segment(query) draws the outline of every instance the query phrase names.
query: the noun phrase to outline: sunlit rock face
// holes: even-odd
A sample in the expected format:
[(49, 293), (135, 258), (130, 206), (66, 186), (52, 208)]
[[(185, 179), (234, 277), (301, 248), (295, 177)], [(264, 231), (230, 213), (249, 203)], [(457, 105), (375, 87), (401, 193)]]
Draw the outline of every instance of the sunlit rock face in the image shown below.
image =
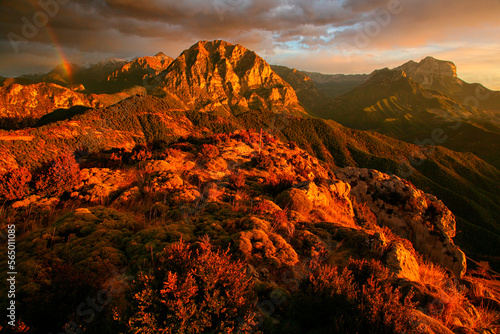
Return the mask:
[(221, 41), (200, 42), (183, 52), (160, 77), (163, 81), (161, 88), (166, 94), (177, 96), (188, 108), (203, 111), (216, 111), (227, 114), (252, 109), (258, 109), (281, 112), (301, 114), (305, 112), (300, 104), (293, 88), (278, 76), (264, 60), (253, 52), (240, 45), (235, 45)]
[(408, 181), (373, 170), (348, 167), (335, 171), (335, 175), (340, 179), (350, 183), (352, 193), (358, 201), (365, 202), (376, 215), (378, 223), (388, 227), (400, 236), (411, 241), (417, 251), (426, 256), (435, 263), (450, 270), (458, 277), (462, 277), (466, 269), (466, 259), (464, 253), (454, 244), (452, 239), (456, 232), (456, 225), (455, 218), (451, 212), (442, 202), (432, 195), (427, 194), (416, 188)]

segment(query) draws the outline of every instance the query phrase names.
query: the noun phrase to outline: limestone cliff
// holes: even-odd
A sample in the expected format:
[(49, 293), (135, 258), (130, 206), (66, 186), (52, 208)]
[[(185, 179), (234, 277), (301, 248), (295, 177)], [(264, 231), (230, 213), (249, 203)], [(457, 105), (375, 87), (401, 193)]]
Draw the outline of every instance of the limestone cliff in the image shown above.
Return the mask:
[(147, 87), (155, 84), (153, 78), (166, 69), (172, 63), (174, 59), (165, 55), (161, 52), (152, 57), (141, 57), (127, 63), (115, 71), (107, 77), (107, 81), (112, 85), (119, 85), (127, 87), (138, 85)]
[(253, 52), (240, 45), (235, 45), (222, 41), (214, 41), (210, 42), (199, 42), (181, 54), (160, 76), (164, 82), (159, 86), (166, 94), (175, 96), (185, 103), (188, 108), (201, 111), (216, 111), (226, 114), (252, 109), (261, 109), (276, 112), (283, 112), (299, 114), (305, 113), (297, 98), (296, 94), (292, 87), (279, 77), (264, 60)]
[(335, 171), (335, 175), (340, 179), (349, 183), (352, 188), (351, 193), (358, 201), (366, 203), (376, 215), (378, 224), (388, 227), (398, 235), (411, 241), (417, 251), (426, 256), (435, 263), (452, 271), (457, 277), (461, 277), (465, 272), (466, 268), (466, 259), (464, 253), (454, 244), (452, 239), (456, 232), (456, 225), (455, 218), (448, 208), (434, 196), (415, 188), (411, 183), (396, 176), (391, 176), (375, 170), (353, 168), (349, 167)]

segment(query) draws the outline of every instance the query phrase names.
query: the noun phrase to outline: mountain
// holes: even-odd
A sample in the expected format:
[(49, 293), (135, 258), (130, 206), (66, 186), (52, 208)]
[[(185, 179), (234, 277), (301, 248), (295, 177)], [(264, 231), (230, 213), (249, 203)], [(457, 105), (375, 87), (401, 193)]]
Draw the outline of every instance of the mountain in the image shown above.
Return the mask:
[(251, 109), (263, 109), (275, 112), (297, 114), (305, 114), (304, 108), (300, 104), (293, 88), (276, 74), (267, 62), (253, 52), (240, 45), (234, 45), (223, 41), (199, 42), (183, 52), (166, 70), (159, 75), (162, 81), (158, 86), (158, 91), (162, 94), (176, 97), (189, 109), (201, 111), (210, 111), (217, 112), (227, 115), (234, 114)]
[[(372, 73), (366, 82), (331, 102), (330, 106), (316, 113), (318, 116), (335, 120), (346, 126), (358, 129), (375, 131), (408, 142), (434, 145), (438, 144), (454, 150), (471, 152), (500, 168), (499, 152), (500, 132), (500, 114), (493, 111), (486, 111), (469, 105), (463, 104), (437, 91), (425, 89), (421, 84), (415, 81), (402, 70), (381, 69)], [(451, 76), (454, 71), (450, 64), (446, 69)]]
[(56, 67), (41, 79), (43, 80), (41, 81), (53, 83), (63, 86), (83, 85), (86, 90), (91, 93), (114, 93), (117, 91), (114, 87), (110, 86), (107, 77), (127, 63), (127, 61), (123, 59), (113, 58), (108, 58), (96, 64), (84, 66), (80, 66), (75, 64), (62, 64)]
[(120, 68), (116, 70), (107, 77), (107, 81), (109, 82), (110, 86), (114, 86), (118, 90), (135, 86), (142, 86), (154, 88), (155, 83), (152, 79), (167, 68), (172, 63), (174, 59), (165, 55), (161, 52), (152, 57), (141, 57), (137, 58), (132, 61), (125, 64)]
[[(41, 118), (50, 114), (57, 115), (57, 119), (70, 117), (64, 115), (66, 111), (74, 107), (107, 107), (133, 95), (140, 94), (146, 94), (146, 90), (142, 87), (138, 87), (113, 94), (87, 94), (80, 92), (54, 84), (41, 82), (42, 83), (31, 84), (20, 79), (10, 80), (5, 81), (3, 86), (0, 87), (0, 128), (7, 129), (13, 129), (34, 126)], [(22, 84), (16, 83), (21, 81)]]
[(301, 71), (306, 75), (309, 76), (316, 86), (318, 90), (326, 96), (330, 98), (335, 98), (340, 96), (345, 93), (346, 93), (365, 82), (368, 77), (368, 74), (356, 74), (352, 75), (340, 74), (326, 74), (314, 72)]
[(403, 71), (415, 81), (421, 84), (426, 88), (436, 90), (460, 102), (486, 110), (500, 112), (500, 92), (488, 89), (482, 85), (477, 83), (470, 84), (458, 78), (455, 64), (453, 62), (440, 60), (431, 57), (427, 57), (418, 62), (410, 61), (394, 69)]
[(291, 69), (285, 66), (276, 65), (272, 65), (271, 68), (275, 72), (295, 90), (298, 99), (306, 109), (309, 114), (315, 115), (318, 110), (321, 110), (327, 107), (328, 99), (322, 92), (321, 93), (311, 78), (302, 72), (295, 69)]

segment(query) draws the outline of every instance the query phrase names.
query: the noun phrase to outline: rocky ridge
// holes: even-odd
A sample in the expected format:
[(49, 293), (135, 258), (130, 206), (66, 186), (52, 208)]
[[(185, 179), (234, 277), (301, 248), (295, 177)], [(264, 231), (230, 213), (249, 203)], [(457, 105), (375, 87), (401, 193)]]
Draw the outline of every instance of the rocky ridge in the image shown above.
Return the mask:
[(456, 233), (456, 225), (455, 218), (449, 209), (433, 195), (427, 194), (416, 188), (409, 182), (396, 176), (392, 176), (373, 170), (348, 167), (334, 171), (335, 175), (340, 179), (350, 184), (352, 188), (351, 193), (359, 202), (366, 203), (377, 217), (377, 222), (383, 226), (387, 226), (398, 235), (411, 241), (417, 251), (429, 257), (433, 262), (437, 263), (453, 272), (458, 277), (462, 277), (466, 270), (466, 261), (465, 254), (453, 243), (452, 239)]
[(107, 77), (107, 81), (112, 85), (119, 85), (125, 87), (131, 87), (135, 85), (145, 86), (146, 87), (155, 85), (153, 78), (168, 68), (168, 66), (175, 60), (172, 58), (167, 56), (161, 52), (152, 57), (140, 57), (132, 61), (127, 63), (115, 71)]
[(165, 94), (176, 97), (184, 103), (190, 109), (201, 111), (217, 111), (223, 114), (237, 113), (250, 109), (262, 109), (277, 112), (305, 114), (292, 87), (279, 77), (264, 60), (253, 52), (240, 45), (235, 45), (222, 41), (213, 41), (211, 42), (199, 42), (181, 54), (160, 76), (164, 82), (158, 86)]
[[(141, 197), (145, 193), (159, 194), (166, 193), (172, 201), (183, 205), (184, 210), (195, 212), (214, 204), (222, 205), (243, 199), (240, 194), (231, 195), (231, 187), (226, 180), (235, 173), (240, 173), (242, 178), (252, 180), (268, 188), (282, 189), (272, 198), (265, 192), (252, 199), (257, 203), (263, 203), (271, 215), (278, 211), (284, 212), (293, 223), (288, 227), (294, 229), (294, 225), (306, 222), (331, 224), (344, 230), (352, 238), (357, 235), (370, 245), (368, 249), (385, 248), (387, 265), (400, 277), (418, 280), (418, 267), (415, 257), (403, 242), (390, 243), (378, 227), (362, 228), (357, 224), (354, 209), (353, 198), (359, 203), (364, 203), (375, 213), (377, 225), (389, 227), (391, 231), (412, 243), (416, 251), (436, 264), (448, 269), (457, 277), (462, 277), (466, 270), (465, 255), (451, 240), (455, 235), (455, 219), (449, 210), (436, 198), (417, 189), (408, 181), (373, 170), (352, 167), (334, 170), (332, 174), (316, 159), (297, 147), (292, 147), (265, 135), (267, 143), (260, 149), (258, 143), (241, 141), (238, 136), (243, 132), (238, 131), (231, 135), (235, 137), (215, 145), (215, 155), (201, 160), (192, 150), (193, 146), (189, 145), (182, 149), (188, 151), (170, 150), (165, 159), (140, 162), (136, 168), (143, 171), (143, 188), (137, 186), (132, 180), (130, 172), (97, 167), (81, 169), (80, 182), (71, 192), (71, 198), (92, 204), (103, 204), (112, 200), (118, 205), (124, 205)], [(59, 204), (59, 199), (31, 197), (13, 203), (14, 208), (31, 206), (42, 207)]]
[(24, 85), (14, 83), (0, 87), (0, 118), (5, 119), (14, 119), (18, 120), (29, 119), (36, 120), (59, 109), (69, 109), (75, 106), (80, 106), (92, 108), (103, 108), (112, 105), (133, 95), (146, 93), (145, 89), (140, 87), (119, 93), (113, 94), (87, 94), (54, 84), (50, 83), (40, 83)]

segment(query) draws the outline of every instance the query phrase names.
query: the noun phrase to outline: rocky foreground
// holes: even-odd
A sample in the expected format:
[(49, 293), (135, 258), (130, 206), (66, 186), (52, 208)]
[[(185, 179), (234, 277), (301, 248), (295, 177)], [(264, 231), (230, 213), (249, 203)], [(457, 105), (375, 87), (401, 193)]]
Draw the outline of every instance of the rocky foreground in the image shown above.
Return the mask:
[[(2, 213), (6, 223), (15, 222), (19, 233), (20, 292), (27, 302), (20, 307), (26, 314), (22, 319), (28, 328), (58, 330), (68, 321), (79, 317), (74, 312), (80, 298), (58, 292), (47, 295), (47, 291), (57, 291), (58, 285), (73, 291), (95, 291), (111, 284), (120, 286), (111, 304), (95, 322), (87, 324), (80, 319), (81, 327), (91, 332), (104, 324), (140, 333), (166, 326), (160, 312), (148, 310), (155, 305), (180, 305), (182, 293), (161, 301), (168, 275), (161, 281), (158, 270), (175, 270), (167, 264), (173, 245), (184, 242), (201, 245), (202, 252), (208, 248), (227, 250), (249, 283), (248, 301), (235, 308), (246, 306), (245, 320), (238, 325), (227, 325), (228, 334), (239, 328), (242, 332), (273, 332), (281, 326), (290, 326), (290, 333), (307, 333), (315, 328), (314, 320), (306, 326), (289, 317), (299, 300), (320, 304), (301, 295), (309, 290), (312, 297), (318, 292), (318, 279), (328, 276), (327, 285), (340, 279), (337, 293), (329, 287), (325, 298), (346, 298), (349, 306), (334, 306), (338, 301), (323, 307), (348, 307), (331, 312), (350, 310), (369, 324), (377, 323), (378, 332), (398, 332), (397, 328), (416, 333), (493, 333), (498, 323), (498, 287), (484, 276), (472, 276), (467, 272), (464, 253), (452, 242), (455, 232), (455, 218), (445, 205), (433, 195), (426, 194), (405, 180), (373, 170), (360, 168), (345, 168), (333, 170), (292, 143), (284, 143), (265, 133), (262, 138), (255, 132), (237, 131), (233, 133), (180, 140), (175, 143), (153, 148), (137, 148), (132, 152), (119, 151), (83, 157), (69, 187), (62, 183), (59, 192), (47, 194), (30, 189), (20, 198), (6, 202)], [(69, 298), (64, 303), (70, 308), (54, 321), (53, 327), (43, 325), (39, 311), (30, 306), (35, 302), (50, 307), (59, 298)], [(339, 327), (339, 331), (354, 332), (348, 319), (325, 328)], [(85, 277), (66, 286), (54, 274), (64, 277)], [(362, 294), (370, 287), (374, 289), (369, 295), (380, 298), (378, 303)], [(374, 304), (380, 309), (371, 321), (366, 306), (375, 313)], [(201, 303), (202, 296), (194, 293), (192, 303)], [(183, 315), (176, 313), (175, 324), (182, 323)], [(339, 277), (332, 270), (349, 270)], [(198, 280), (198, 292), (209, 288), (213, 282), (202, 288)], [(350, 272), (355, 281), (342, 281)], [(265, 309), (263, 302), (272, 304), (272, 312)], [(146, 294), (160, 288), (151, 300)], [(380, 305), (392, 303), (391, 312)], [(163, 284), (151, 286), (157, 280)]]

